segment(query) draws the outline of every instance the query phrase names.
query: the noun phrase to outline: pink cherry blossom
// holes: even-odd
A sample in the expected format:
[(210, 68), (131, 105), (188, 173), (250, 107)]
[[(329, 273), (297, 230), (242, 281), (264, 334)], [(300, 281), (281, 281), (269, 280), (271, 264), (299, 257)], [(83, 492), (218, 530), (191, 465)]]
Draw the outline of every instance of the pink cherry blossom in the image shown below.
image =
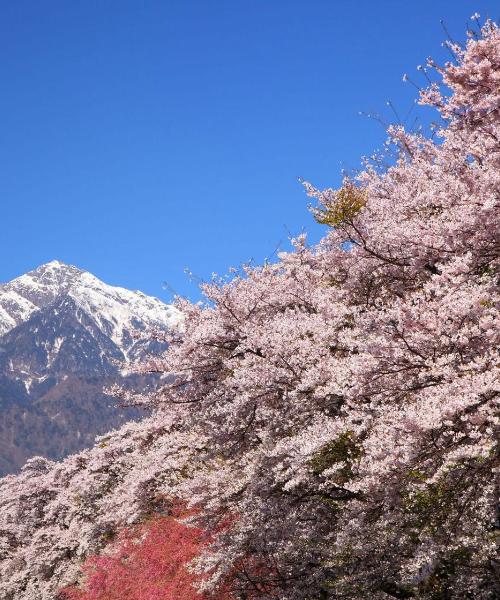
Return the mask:
[(185, 316), (184, 331), (172, 336), (166, 355), (138, 368), (163, 375), (162, 386), (154, 393), (123, 399), (149, 404), (154, 414), (97, 440), (97, 446), (56, 464), (40, 458), (30, 460), (20, 475), (7, 477), (0, 484), (0, 596), (6, 600), (48, 600), (57, 597), (58, 590), (77, 581), (84, 557), (101, 551), (116, 532), (142, 521), (150, 513), (163, 514), (165, 498), (178, 498), (198, 509), (193, 521), (213, 539), (190, 566), (202, 576), (201, 592), (210, 593), (232, 577), (235, 597), (285, 600), (391, 598), (493, 599), (500, 596), (500, 564), (497, 556), (499, 521), (499, 330), (498, 325), (500, 154), (500, 34), (496, 25), (486, 21), (479, 39), (469, 38), (464, 49), (454, 48), (457, 62), (441, 68), (430, 61), (443, 81), (422, 92), (421, 101), (435, 106), (443, 120), (435, 140), (391, 126), (387, 137), (396, 157), (387, 169), (371, 161), (355, 179), (346, 179), (340, 190), (319, 190), (305, 183), (308, 194), (316, 200), (315, 217), (329, 227), (320, 245), (310, 248), (303, 237), (274, 264), (245, 268), (231, 280), (204, 285), (206, 304), (177, 303)]

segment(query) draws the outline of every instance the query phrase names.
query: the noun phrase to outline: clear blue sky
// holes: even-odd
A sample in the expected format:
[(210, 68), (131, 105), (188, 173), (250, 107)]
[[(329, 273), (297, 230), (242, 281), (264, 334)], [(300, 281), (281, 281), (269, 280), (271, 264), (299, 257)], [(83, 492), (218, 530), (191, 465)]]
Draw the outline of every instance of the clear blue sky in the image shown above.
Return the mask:
[(498, 17), (498, 4), (493, 1), (437, 0), (160, 0), (49, 0), (0, 2), (0, 281), (5, 281), (54, 258), (88, 269), (106, 281), (169, 299), (161, 283), (168, 282), (177, 292), (197, 299), (197, 288), (183, 272), (186, 266), (203, 279), (253, 258), (257, 263), (272, 255), (280, 241), (286, 248), (288, 235), (307, 230), (314, 242), (322, 233), (307, 211), (308, 200), (297, 180), (299, 176), (321, 186), (338, 186), (342, 168), (356, 168), (361, 155), (371, 153), (383, 140), (383, 129), (374, 121), (358, 116), (359, 111), (378, 111), (390, 116), (384, 103), (390, 98), (401, 113), (410, 107), (416, 91), (400, 80), (406, 71), (418, 78), (415, 67), (429, 55), (445, 60), (440, 21), (443, 16), (452, 35), (463, 40), (467, 18), (476, 11)]

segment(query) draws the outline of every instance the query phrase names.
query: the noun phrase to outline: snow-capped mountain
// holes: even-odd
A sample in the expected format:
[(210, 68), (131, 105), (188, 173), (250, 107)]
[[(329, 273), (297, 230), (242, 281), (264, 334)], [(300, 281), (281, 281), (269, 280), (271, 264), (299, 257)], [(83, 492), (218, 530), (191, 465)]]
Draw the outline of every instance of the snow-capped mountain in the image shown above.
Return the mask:
[(27, 320), (33, 313), (52, 304), (55, 300), (63, 296), (72, 299), (78, 307), (92, 316), (101, 330), (116, 343), (125, 354), (133, 343), (127, 336), (136, 326), (142, 329), (176, 325), (179, 321), (179, 313), (174, 307), (165, 304), (156, 298), (148, 296), (139, 291), (131, 291), (124, 288), (107, 285), (90, 273), (55, 260), (0, 286), (0, 336)]
[(119, 425), (137, 414), (129, 409), (117, 408), (114, 400), (105, 393), (105, 388), (118, 381), (131, 385), (145, 384), (138, 377), (124, 375), (123, 365), (146, 354), (162, 351), (161, 345), (137, 333), (178, 327), (182, 319), (178, 310), (140, 292), (107, 285), (88, 272), (57, 261), (53, 261), (0, 286), (0, 475), (16, 470), (30, 455), (39, 454), (52, 458), (58, 458), (92, 443), (95, 436)]

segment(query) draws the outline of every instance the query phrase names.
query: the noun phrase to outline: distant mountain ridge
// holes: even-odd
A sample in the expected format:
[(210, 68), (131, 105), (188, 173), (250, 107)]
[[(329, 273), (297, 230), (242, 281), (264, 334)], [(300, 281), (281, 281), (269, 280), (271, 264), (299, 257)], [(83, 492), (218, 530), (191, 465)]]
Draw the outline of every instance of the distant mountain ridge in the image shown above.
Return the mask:
[(177, 309), (141, 292), (107, 285), (90, 273), (58, 261), (53, 261), (0, 286), (0, 475), (15, 471), (31, 456), (37, 454), (56, 459), (92, 443), (95, 436), (117, 426), (135, 416), (135, 411), (119, 409), (105, 391), (108, 386), (117, 382), (133, 385), (146, 384), (136, 376), (125, 376), (120, 365), (163, 350), (161, 344), (136, 335), (152, 329), (167, 330), (178, 326), (182, 317)]

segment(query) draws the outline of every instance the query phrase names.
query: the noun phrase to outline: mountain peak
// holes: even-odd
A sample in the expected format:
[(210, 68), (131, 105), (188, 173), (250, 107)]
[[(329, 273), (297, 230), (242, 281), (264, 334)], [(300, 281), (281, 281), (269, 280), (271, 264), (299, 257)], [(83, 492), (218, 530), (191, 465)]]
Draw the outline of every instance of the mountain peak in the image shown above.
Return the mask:
[(69, 265), (58, 260), (54, 259), (54, 260), (50, 261), (39, 266), (36, 270), (60, 270), (75, 269), (78, 268), (72, 265)]
[(53, 260), (48, 262), (40, 266), (39, 268), (43, 267), (46, 268), (51, 268), (55, 269), (64, 268), (70, 266), (56, 259)]
[(124, 332), (131, 328), (131, 323), (135, 321), (143, 323), (145, 327), (155, 327), (174, 326), (179, 320), (179, 313), (174, 307), (165, 304), (158, 299), (138, 292), (133, 292), (124, 288), (111, 286), (103, 282), (89, 272), (55, 259), (0, 286), (0, 336), (30, 318), (32, 314), (50, 305), (62, 296), (70, 296), (84, 310), (121, 346)]
[(57, 260), (53, 260), (43, 264), (30, 271), (25, 275), (20, 276), (23, 277), (29, 276), (34, 277), (38, 277), (42, 276), (51, 277), (58, 279), (63, 275), (69, 274), (74, 275), (83, 273), (84, 271), (76, 266), (67, 264)]

